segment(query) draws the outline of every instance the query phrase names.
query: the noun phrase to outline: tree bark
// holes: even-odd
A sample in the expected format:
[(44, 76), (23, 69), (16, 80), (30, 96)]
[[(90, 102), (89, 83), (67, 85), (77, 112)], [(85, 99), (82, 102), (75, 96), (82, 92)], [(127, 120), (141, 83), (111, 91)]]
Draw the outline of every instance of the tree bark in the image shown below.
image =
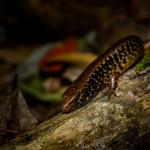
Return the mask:
[(115, 149), (119, 150), (142, 149), (146, 149), (150, 148), (150, 83), (150, 76), (148, 73), (134, 78), (135, 72), (132, 68), (128, 71), (118, 79), (118, 86), (116, 90), (116, 96), (112, 95), (110, 99), (106, 96), (102, 96), (102, 91), (97, 98), (93, 99), (90, 103), (74, 112), (66, 114), (61, 113), (53, 118), (39, 125), (32, 130), (17, 138), (10, 144), (2, 146), (2, 149), (33, 150), (39, 150), (43, 149), (54, 150), (62, 150), (69, 149), (74, 150), (78, 149), (101, 150), (111, 150)]

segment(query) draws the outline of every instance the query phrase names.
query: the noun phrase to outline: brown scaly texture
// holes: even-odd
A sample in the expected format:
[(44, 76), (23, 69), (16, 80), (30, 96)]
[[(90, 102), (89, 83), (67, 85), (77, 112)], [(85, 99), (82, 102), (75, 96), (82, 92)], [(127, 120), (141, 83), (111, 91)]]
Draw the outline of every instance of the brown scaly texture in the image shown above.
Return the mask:
[(101, 91), (110, 84), (110, 82), (112, 77), (116, 79), (120, 77), (121, 73), (122, 74), (132, 66), (140, 59), (143, 57), (144, 53), (144, 49), (142, 40), (139, 37), (135, 36), (130, 36), (121, 40), (116, 43), (105, 53), (92, 62), (83, 72), (73, 83), (67, 90), (64, 94), (63, 98), (62, 111), (65, 112), (70, 112), (79, 108), (86, 104), (91, 100)]

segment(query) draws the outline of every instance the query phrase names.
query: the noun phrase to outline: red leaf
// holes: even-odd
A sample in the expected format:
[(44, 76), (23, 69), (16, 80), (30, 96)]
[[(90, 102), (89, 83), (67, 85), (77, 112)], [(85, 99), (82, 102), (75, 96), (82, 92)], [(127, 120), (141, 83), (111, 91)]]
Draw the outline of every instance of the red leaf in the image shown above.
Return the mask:
[(68, 39), (64, 41), (64, 43), (58, 45), (52, 49), (51, 49), (45, 54), (41, 60), (40, 59), (39, 66), (40, 70), (42, 70), (48, 72), (54, 72), (52, 73), (56, 72), (54, 73), (58, 72), (63, 69), (64, 65), (60, 63), (56, 64), (51, 64), (51, 66), (49, 61), (52, 57), (54, 61), (54, 58), (65, 53), (70, 53), (75, 52), (77, 45), (76, 40), (73, 38), (68, 38)]

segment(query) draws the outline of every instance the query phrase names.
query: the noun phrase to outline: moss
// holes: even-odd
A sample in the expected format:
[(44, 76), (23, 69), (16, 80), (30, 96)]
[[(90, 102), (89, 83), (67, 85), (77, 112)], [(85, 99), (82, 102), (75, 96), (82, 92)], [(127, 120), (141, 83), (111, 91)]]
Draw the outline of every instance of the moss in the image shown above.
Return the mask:
[(137, 72), (150, 68), (150, 53), (149, 53), (147, 54), (146, 54), (142, 60), (137, 64), (135, 69), (136, 69)]

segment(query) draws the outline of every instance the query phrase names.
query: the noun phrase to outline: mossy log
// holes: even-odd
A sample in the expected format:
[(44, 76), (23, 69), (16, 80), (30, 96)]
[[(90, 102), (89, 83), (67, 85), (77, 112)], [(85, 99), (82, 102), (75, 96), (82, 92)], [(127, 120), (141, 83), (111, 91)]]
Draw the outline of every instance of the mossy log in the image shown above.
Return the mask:
[(103, 150), (105, 149), (110, 150), (115, 149), (120, 150), (129, 149), (146, 149), (150, 148), (150, 83), (150, 77), (149, 73), (145, 73), (137, 77), (133, 77), (136, 75), (134, 69), (131, 69), (128, 71), (118, 79), (118, 86), (116, 90), (116, 96), (112, 95), (110, 99), (106, 96), (103, 96), (102, 92), (93, 100), (90, 103), (74, 112), (66, 114), (61, 113), (49, 120), (39, 125), (31, 131), (27, 132), (21, 136), (15, 139), (11, 144), (5, 145), (1, 148), (3, 149), (12, 150), (10, 149), (25, 150), (39, 150), (43, 149), (54, 150), (62, 150), (69, 149), (73, 150), (80, 149), (98, 149)]

